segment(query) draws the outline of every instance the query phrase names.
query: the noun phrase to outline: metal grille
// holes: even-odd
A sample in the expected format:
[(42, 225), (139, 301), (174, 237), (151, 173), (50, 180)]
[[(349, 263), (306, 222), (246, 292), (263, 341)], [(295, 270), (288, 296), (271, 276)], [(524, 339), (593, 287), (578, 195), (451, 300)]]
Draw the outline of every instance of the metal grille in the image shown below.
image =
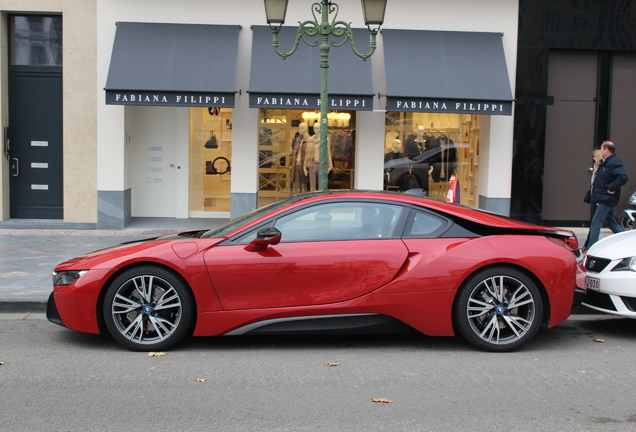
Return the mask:
[(600, 258), (592, 256), (587, 256), (585, 263), (586, 270), (597, 273), (600, 273), (611, 261), (610, 259)]
[(630, 297), (623, 297), (621, 296), (620, 298), (630, 311), (634, 312), (635, 310), (636, 312), (636, 298)]
[(583, 303), (603, 309), (613, 311), (617, 311), (609, 295), (588, 290), (585, 298)]

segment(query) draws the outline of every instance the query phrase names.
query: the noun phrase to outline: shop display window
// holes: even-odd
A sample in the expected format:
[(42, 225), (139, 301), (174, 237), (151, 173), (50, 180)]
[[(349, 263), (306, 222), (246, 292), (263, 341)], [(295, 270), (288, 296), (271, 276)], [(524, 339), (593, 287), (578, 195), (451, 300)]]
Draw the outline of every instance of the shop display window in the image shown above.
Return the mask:
[[(259, 188), (258, 197), (260, 206), (312, 190), (312, 184), (317, 186), (317, 175), (315, 169), (312, 169), (312, 158), (319, 153), (310, 151), (316, 149), (319, 144), (319, 135), (314, 133), (314, 126), (318, 121), (320, 112), (311, 111), (280, 109), (260, 109), (259, 114)], [(331, 169), (328, 179), (329, 189), (353, 189), (355, 162), (355, 112), (337, 112), (333, 111), (328, 114), (329, 157)], [(313, 175), (315, 182), (310, 181)]]
[(385, 119), (385, 145), (384, 184), (385, 190), (398, 191), (414, 190), (436, 200), (454, 202), (471, 207), (477, 207), (480, 119), (479, 115), (396, 112), (387, 112)]
[(231, 199), (231, 157), (232, 135), (232, 108), (200, 108), (190, 108), (190, 172), (189, 179), (190, 185), (189, 212), (229, 212)]

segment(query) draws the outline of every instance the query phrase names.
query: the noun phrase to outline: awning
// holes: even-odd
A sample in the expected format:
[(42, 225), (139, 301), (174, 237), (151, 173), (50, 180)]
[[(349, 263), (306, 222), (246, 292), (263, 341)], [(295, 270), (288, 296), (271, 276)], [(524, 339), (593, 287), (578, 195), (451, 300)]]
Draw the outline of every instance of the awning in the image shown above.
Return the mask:
[(106, 104), (124, 105), (233, 107), (235, 99), (239, 25), (209, 25), (118, 22), (106, 85)]
[[(320, 51), (318, 46), (312, 47), (301, 41), (296, 52), (285, 60), (275, 53), (272, 43), (272, 34), (269, 26), (253, 26), (252, 48), (249, 99), (250, 108), (319, 109), (321, 82)], [(373, 110), (373, 87), (371, 67), (372, 57), (364, 61), (353, 53), (350, 43), (346, 43), (339, 47), (331, 47), (329, 54), (328, 83), (329, 109), (338, 110)], [(279, 36), (279, 50), (288, 51), (292, 49), (298, 27), (282, 27)], [(370, 36), (367, 29), (354, 29), (354, 41), (359, 52), (366, 53), (370, 51)], [(319, 36), (313, 38), (305, 37), (311, 44), (315, 40), (321, 41)]]
[(478, 114), (491, 115), (511, 115), (513, 99), (503, 46), (501, 33), (401, 30), (382, 29), (384, 47), (388, 111), (404, 111)]

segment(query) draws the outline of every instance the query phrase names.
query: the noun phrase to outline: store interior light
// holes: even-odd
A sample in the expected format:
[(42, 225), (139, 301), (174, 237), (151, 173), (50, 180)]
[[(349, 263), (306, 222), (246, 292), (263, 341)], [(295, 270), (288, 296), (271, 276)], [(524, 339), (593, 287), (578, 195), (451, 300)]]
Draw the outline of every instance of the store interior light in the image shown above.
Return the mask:
[[(350, 123), (351, 115), (350, 113), (345, 113), (331, 112), (327, 114), (328, 126), (331, 127), (348, 127)], [(308, 112), (306, 111), (301, 114), (302, 119), (311, 126), (320, 119), (320, 112)]]
[(303, 112), (301, 116), (302, 116), (303, 120), (311, 126), (315, 122), (319, 119), (320, 115), (320, 113), (314, 112)]

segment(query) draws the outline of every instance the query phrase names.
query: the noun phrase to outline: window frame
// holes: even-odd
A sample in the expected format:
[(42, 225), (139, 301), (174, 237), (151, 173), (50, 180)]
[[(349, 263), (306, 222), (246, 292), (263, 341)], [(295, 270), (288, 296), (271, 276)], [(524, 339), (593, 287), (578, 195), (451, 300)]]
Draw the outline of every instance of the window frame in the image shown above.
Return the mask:
[[(364, 199), (341, 200), (313, 202), (305, 204), (276, 215), (258, 224), (236, 234), (219, 244), (219, 246), (236, 245), (246, 245), (251, 241), (252, 237), (258, 230), (268, 227), (274, 227), (278, 220), (286, 217), (298, 212), (304, 211), (314, 207), (341, 203), (355, 205), (356, 203), (363, 204), (370, 204), (378, 206), (402, 207), (402, 210), (393, 230), (393, 234), (389, 237), (367, 238), (330, 239), (320, 240), (310, 240), (286, 241), (284, 232), (281, 239), (281, 244), (286, 243), (308, 243), (324, 241), (354, 241), (377, 240), (390, 240), (401, 239), (412, 207), (410, 204), (395, 201)], [(251, 240), (246, 241), (247, 237)]]
[[(453, 224), (451, 220), (443, 216), (424, 207), (413, 205), (408, 215), (402, 235), (402, 239), (426, 239), (442, 237), (444, 233), (448, 231)], [(420, 235), (410, 234), (414, 224), (417, 213), (422, 213), (429, 216), (434, 219), (440, 220), (442, 223), (440, 227), (426, 235)]]

